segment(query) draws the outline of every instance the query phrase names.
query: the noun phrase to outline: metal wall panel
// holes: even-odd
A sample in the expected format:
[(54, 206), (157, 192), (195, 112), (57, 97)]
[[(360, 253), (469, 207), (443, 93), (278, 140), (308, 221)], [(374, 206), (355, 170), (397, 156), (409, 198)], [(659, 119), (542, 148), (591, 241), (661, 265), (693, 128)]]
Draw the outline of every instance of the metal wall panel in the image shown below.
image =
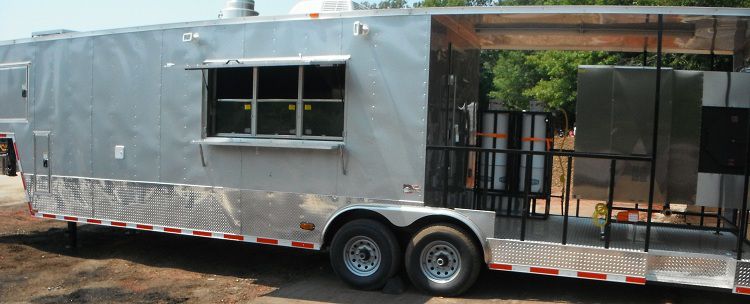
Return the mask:
[[(611, 145), (610, 153), (642, 155), (650, 155), (652, 151), (652, 144), (655, 90), (656, 70), (651, 68), (628, 68), (616, 67), (614, 71), (613, 107)], [(659, 123), (655, 193), (654, 200), (658, 202), (665, 202), (667, 193), (667, 171), (668, 167), (671, 119), (672, 86), (673, 78), (671, 69), (664, 69), (662, 73)], [(615, 185), (615, 199), (630, 201), (648, 201), (649, 186), (650, 164), (646, 162), (618, 161), (617, 165)]]
[[(586, 106), (576, 106), (577, 113), (575, 147), (576, 151), (585, 151), (595, 153), (607, 153), (611, 144), (610, 131), (612, 127), (611, 93), (613, 89), (613, 67), (609, 66), (594, 67), (590, 66), (583, 66), (578, 68), (578, 101), (579, 105), (585, 102)], [(575, 169), (573, 195), (580, 198), (590, 197), (601, 198), (606, 198), (609, 179), (608, 175), (602, 174), (601, 168), (609, 167), (609, 161), (596, 159), (574, 158)]]
[(60, 73), (41, 73), (37, 76), (36, 101), (33, 109), (36, 120), (34, 126), (35, 130), (51, 130), (51, 162), (54, 163), (53, 174), (58, 174), (74, 176), (91, 176), (92, 162), (91, 120), (92, 106), (92, 42), (90, 38), (79, 38), (75, 39), (45, 42), (38, 45), (38, 58), (35, 63), (41, 68), (54, 70)]
[[(321, 226), (337, 210), (354, 203), (397, 203), (401, 201), (421, 201), (421, 193), (403, 193), (403, 184), (423, 186), (430, 16), (398, 16), (356, 19), (368, 24), (372, 30), (367, 37), (355, 37), (347, 31), (354, 20), (345, 19), (224, 25), (106, 35), (8, 47), (26, 51), (38, 47), (47, 58), (32, 73), (48, 74), (39, 80), (44, 100), (35, 108), (44, 128), (50, 129), (52, 142), (52, 176), (61, 172), (75, 176), (47, 178), (46, 172), (31, 183), (51, 189), (50, 194), (33, 193), (35, 208), (52, 213), (234, 233), (244, 232), (305, 240), (320, 240), (319, 233), (293, 232), (304, 219)], [(208, 59), (271, 56), (295, 56), (349, 54), (353, 57), (347, 63), (345, 107), (345, 152), (268, 148), (203, 146), (203, 161), (200, 146), (190, 142), (202, 136), (203, 84), (201, 72), (183, 69)], [(183, 33), (198, 33), (200, 37), (188, 42), (181, 41)], [(115, 159), (114, 147), (124, 145), (124, 159)], [(30, 137), (21, 152), (33, 149)], [(414, 29), (405, 36), (403, 28)]]
[[(578, 90), (576, 151), (581, 152), (611, 153), (630, 155), (650, 155), (652, 150), (653, 110), (655, 86), (655, 70), (650, 68), (584, 66), (579, 69), (579, 83)], [(662, 88), (661, 93), (659, 135), (655, 192), (655, 202), (662, 202), (666, 201), (668, 184), (667, 177), (671, 120), (671, 108), (673, 79), (671, 69), (665, 69), (662, 73)], [(608, 195), (609, 171), (609, 160), (597, 160), (579, 158), (575, 159), (574, 194), (579, 198), (606, 200)], [(650, 164), (646, 162), (618, 161), (616, 165), (614, 199), (620, 201), (648, 201)], [(611, 80), (611, 84), (607, 84), (606, 80)]]
[[(717, 107), (750, 108), (750, 73), (703, 72), (703, 86), (702, 102), (703, 106)], [(697, 191), (696, 204), (709, 207), (741, 208), (744, 179), (742, 175), (708, 173), (699, 172), (697, 178)]]
[[(328, 55), (341, 54), (346, 50), (342, 48), (342, 23), (350, 24), (349, 20), (335, 19), (326, 20), (310, 20), (253, 24), (244, 25), (244, 58), (263, 57), (279, 57), (305, 55)], [(350, 27), (346, 26), (346, 34), (351, 37)]]
[[(186, 65), (194, 65), (206, 59), (217, 58), (240, 58), (243, 53), (243, 25), (234, 25), (166, 30), (163, 35), (163, 53), (161, 63), (161, 78), (160, 137), (160, 181), (170, 183), (217, 185), (241, 188), (240, 148), (233, 147), (203, 146), (204, 156), (207, 166), (202, 167), (199, 146), (190, 142), (201, 137), (203, 80), (201, 71), (185, 70)], [(182, 36), (186, 33), (197, 33), (201, 37), (189, 42), (182, 42)]]
[[(161, 68), (162, 31), (154, 31), (94, 37), (93, 74), (93, 176), (101, 178), (107, 178), (158, 181), (160, 164), (159, 145), (160, 123)], [(114, 156), (115, 145), (123, 145), (125, 149), (124, 159), (116, 160)]]
[(27, 172), (31, 172), (33, 167), (33, 138), (32, 134), (33, 112), (31, 112), (35, 101), (35, 94), (36, 90), (35, 77), (38, 71), (37, 66), (33, 64), (35, 57), (37, 48), (35, 44), (18, 44), (10, 45), (0, 46), (0, 63), (21, 62), (32, 62), (29, 68), (29, 89), (27, 101), (29, 105), (29, 111), (26, 121), (10, 122), (0, 122), (0, 132), (5, 132), (14, 133), (14, 137), (19, 148), (19, 152), (21, 159), (21, 169)]
[(672, 124), (669, 149), (668, 183), (668, 198), (671, 203), (696, 204), (697, 179), (700, 151), (701, 117), (701, 99), (703, 88), (703, 72), (691, 71), (674, 71), (672, 118)]
[(746, 108), (750, 107), (750, 99), (747, 98), (750, 96), (750, 86), (746, 84), (750, 83), (750, 73), (707, 72), (703, 72), (704, 76), (703, 106), (726, 107)]
[(355, 20), (368, 24), (371, 32), (365, 37), (356, 37), (347, 32), (343, 36), (342, 51), (353, 55), (347, 66), (345, 135), (346, 149), (345, 165), (347, 173), (338, 178), (338, 195), (422, 201), (422, 193), (403, 193), (402, 184), (424, 185), (425, 173), (425, 140), (429, 47), (430, 17), (401, 16), (397, 17), (375, 17), (344, 20), (343, 27), (348, 30)]

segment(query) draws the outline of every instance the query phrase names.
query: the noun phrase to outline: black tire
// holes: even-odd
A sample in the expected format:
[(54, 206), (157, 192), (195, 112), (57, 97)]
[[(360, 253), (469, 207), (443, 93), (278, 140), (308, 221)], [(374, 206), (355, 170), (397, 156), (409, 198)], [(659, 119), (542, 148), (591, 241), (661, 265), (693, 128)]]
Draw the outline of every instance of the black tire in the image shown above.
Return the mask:
[[(399, 269), (401, 261), (401, 251), (397, 240), (391, 229), (379, 222), (368, 219), (358, 219), (350, 222), (341, 227), (332, 240), (329, 254), (331, 261), (332, 268), (339, 278), (352, 287), (364, 290), (373, 290), (382, 288), (389, 278), (393, 277)], [(379, 259), (377, 270), (372, 273), (372, 268), (365, 269), (361, 268), (355, 268), (365, 272), (356, 273), (349, 267), (369, 267), (365, 264), (371, 262), (375, 264)], [(351, 251), (352, 246), (357, 246), (356, 240), (364, 241), (365, 245), (361, 246), (357, 252)], [(358, 257), (356, 262), (352, 258), (352, 264), (345, 260), (345, 255), (350, 253)], [(373, 250), (368, 250), (368, 242), (374, 243), (377, 247), (378, 254)], [(367, 255), (367, 259), (362, 259), (360, 254)], [(351, 258), (351, 255), (347, 255), (347, 259)]]
[[(433, 295), (446, 296), (457, 296), (467, 291), (475, 282), (481, 270), (482, 261), (481, 250), (463, 229), (449, 224), (442, 224), (425, 227), (413, 236), (406, 250), (405, 256), (406, 270), (409, 277), (414, 286), (423, 291)], [(442, 267), (438, 267), (437, 261), (445, 261)], [(441, 269), (445, 270), (444, 277), (440, 277)], [(453, 255), (458, 255), (459, 259), (452, 259)], [(432, 262), (423, 264), (423, 253), (425, 262)], [(433, 251), (425, 251), (428, 249), (437, 249)], [(456, 266), (457, 270), (452, 269), (451, 266)]]

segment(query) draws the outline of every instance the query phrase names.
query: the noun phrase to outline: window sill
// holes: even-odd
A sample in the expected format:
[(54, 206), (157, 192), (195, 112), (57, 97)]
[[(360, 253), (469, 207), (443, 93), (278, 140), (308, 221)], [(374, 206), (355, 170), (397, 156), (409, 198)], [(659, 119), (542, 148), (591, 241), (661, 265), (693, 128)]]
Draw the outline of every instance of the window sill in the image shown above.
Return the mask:
[(264, 147), (269, 148), (285, 148), (302, 149), (325, 150), (334, 150), (344, 146), (344, 142), (338, 141), (300, 140), (294, 139), (275, 139), (253, 138), (236, 138), (214, 137), (211, 137), (200, 140), (193, 140), (191, 143), (203, 145), (228, 146)]

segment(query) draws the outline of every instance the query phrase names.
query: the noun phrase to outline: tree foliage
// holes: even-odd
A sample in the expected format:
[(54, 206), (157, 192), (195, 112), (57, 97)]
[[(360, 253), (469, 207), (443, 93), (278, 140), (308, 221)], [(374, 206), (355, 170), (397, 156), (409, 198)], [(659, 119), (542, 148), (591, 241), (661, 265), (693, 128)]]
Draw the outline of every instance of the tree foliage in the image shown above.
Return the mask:
[[(480, 95), (482, 103), (492, 99), (499, 100), (509, 108), (518, 109), (527, 109), (530, 101), (534, 100), (541, 101), (549, 110), (562, 109), (572, 113), (576, 99), (577, 83), (577, 70), (579, 65), (646, 65), (653, 66), (655, 62), (655, 55), (651, 54), (646, 55), (645, 62), (642, 53), (624, 53), (577, 51), (484, 51), (481, 55)], [(496, 5), (613, 5), (672, 6), (735, 7), (750, 7), (750, 0), (423, 0), (415, 3), (413, 7), (479, 6)], [(732, 64), (730, 56), (715, 56), (684, 54), (665, 54), (663, 60), (664, 66), (676, 69), (695, 70), (729, 70)], [(376, 4), (366, 4), (370, 8), (408, 8), (408, 2), (404, 0), (387, 0)]]
[(387, 0), (376, 3), (375, 2), (371, 3), (366, 1), (359, 4), (368, 9), (392, 9), (403, 8), (407, 8), (410, 6), (406, 0)]

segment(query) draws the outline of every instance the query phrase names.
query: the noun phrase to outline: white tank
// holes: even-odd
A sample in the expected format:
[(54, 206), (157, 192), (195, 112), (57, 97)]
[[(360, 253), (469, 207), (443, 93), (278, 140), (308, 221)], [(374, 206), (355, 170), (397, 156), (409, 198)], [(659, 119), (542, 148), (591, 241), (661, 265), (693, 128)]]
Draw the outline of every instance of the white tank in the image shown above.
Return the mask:
[(260, 14), (254, 9), (255, 4), (255, 0), (228, 0), (224, 8), (220, 12), (219, 17), (220, 19), (235, 18), (251, 16), (256, 16)]
[(334, 12), (351, 11), (360, 8), (360, 5), (350, 0), (301, 0), (296, 3), (289, 12), (289, 14), (304, 14), (317, 13)]
[[(548, 141), (548, 136), (546, 128), (546, 116), (541, 114), (533, 115), (525, 112), (523, 116), (522, 139), (521, 150), (529, 151), (533, 145), (533, 151), (547, 151), (547, 145), (552, 145)], [(536, 155), (532, 157), (531, 182), (530, 192), (541, 192), (544, 186), (545, 156), (541, 155)], [(519, 191), (525, 191), (526, 154), (521, 157), (520, 170), (520, 180)], [(532, 128), (532, 120), (533, 122), (533, 131)]]
[[(508, 149), (508, 113), (503, 113), (487, 112), (483, 114), (480, 140), (481, 144), (481, 148), (492, 149)], [(484, 189), (500, 191), (506, 190), (506, 171), (507, 155), (504, 153), (491, 153), (489, 156), (488, 164), (485, 164), (485, 157), (482, 153), (480, 160), (480, 179), (478, 182), (478, 187)], [(488, 166), (493, 163), (495, 166)]]

